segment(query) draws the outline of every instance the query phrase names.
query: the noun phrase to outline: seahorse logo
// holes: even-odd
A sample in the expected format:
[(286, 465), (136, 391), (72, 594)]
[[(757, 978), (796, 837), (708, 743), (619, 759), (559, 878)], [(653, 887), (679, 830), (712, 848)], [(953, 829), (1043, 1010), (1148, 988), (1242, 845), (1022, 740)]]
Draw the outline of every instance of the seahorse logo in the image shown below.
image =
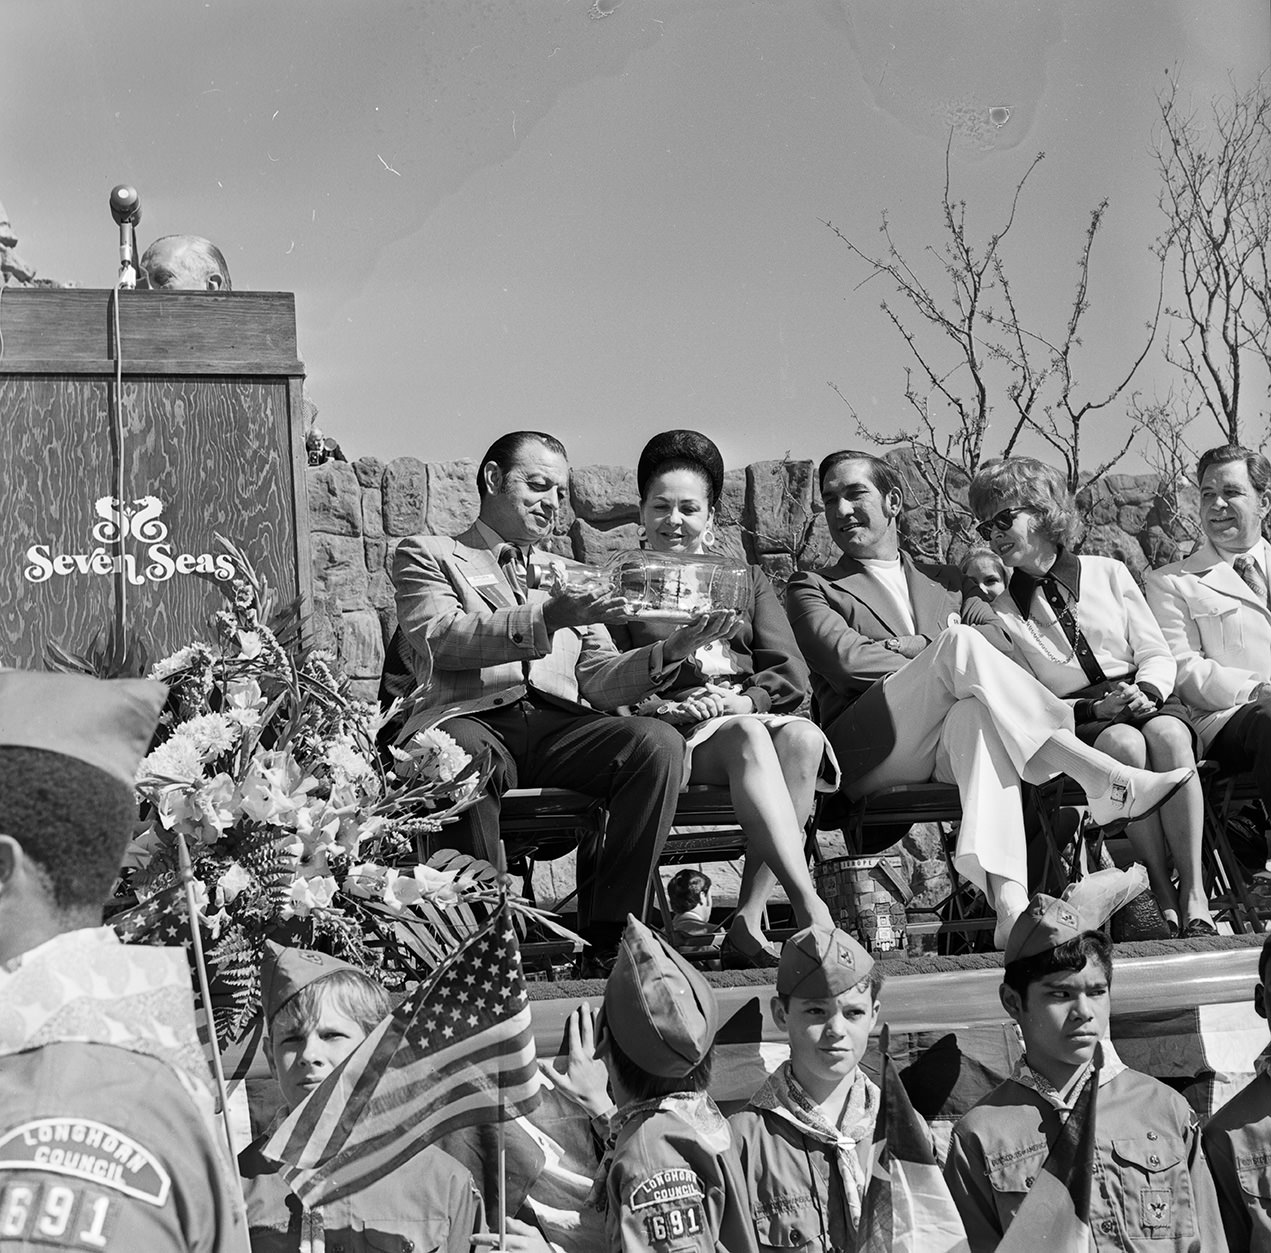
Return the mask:
[(168, 527), (158, 519), (164, 506), (158, 497), (146, 496), (121, 505), (116, 497), (101, 497), (94, 502), (94, 511), (99, 520), (90, 531), (95, 541), (102, 544), (116, 544), (127, 534), (141, 543), (158, 543), (167, 537)]

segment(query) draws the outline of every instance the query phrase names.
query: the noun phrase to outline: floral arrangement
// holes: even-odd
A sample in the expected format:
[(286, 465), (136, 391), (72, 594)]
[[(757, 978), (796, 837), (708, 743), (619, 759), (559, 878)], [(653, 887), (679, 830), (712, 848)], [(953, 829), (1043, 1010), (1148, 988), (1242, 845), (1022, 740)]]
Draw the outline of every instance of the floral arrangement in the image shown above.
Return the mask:
[[(395, 713), (353, 699), (325, 655), (301, 649), (294, 619), (270, 624), (270, 592), (238, 550), (222, 539), (239, 572), (226, 589), (231, 604), (213, 617), (214, 640), (193, 643), (152, 666), (148, 674), (171, 688), (154, 746), (139, 767), (136, 779), (141, 821), (125, 862), (120, 894), (144, 902), (180, 881), (180, 841), (187, 845), (208, 960), (223, 994), (214, 1008), (217, 1034), (226, 1041), (238, 1037), (258, 1008), (260, 963), (266, 938), (327, 951), (365, 969), (391, 987), (424, 977), (478, 925), (482, 913), (505, 890), (494, 867), (448, 850), (422, 863), (422, 839), (478, 796), (486, 774), (439, 726), (424, 723), (400, 746), (378, 749), (376, 735)], [(542, 914), (517, 901), (520, 914)]]

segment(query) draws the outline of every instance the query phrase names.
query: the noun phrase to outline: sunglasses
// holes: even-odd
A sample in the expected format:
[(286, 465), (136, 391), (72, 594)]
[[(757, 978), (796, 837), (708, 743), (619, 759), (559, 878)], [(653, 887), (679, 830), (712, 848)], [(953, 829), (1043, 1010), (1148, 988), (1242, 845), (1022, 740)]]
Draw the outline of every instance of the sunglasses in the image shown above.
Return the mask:
[(976, 525), (975, 530), (983, 540), (989, 540), (994, 531), (1007, 531), (1011, 526), (1016, 516), (1022, 513), (1031, 512), (1030, 507), (1025, 507), (1004, 508), (990, 518)]

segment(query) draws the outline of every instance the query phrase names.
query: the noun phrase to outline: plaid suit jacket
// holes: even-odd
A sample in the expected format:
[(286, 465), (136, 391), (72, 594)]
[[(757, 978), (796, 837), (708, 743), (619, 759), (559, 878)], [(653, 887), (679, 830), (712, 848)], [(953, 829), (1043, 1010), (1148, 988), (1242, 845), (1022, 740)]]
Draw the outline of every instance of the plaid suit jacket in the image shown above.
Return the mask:
[(518, 604), (493, 551), (474, 528), (456, 537), (417, 535), (401, 541), (391, 566), (399, 624), (397, 644), (417, 683), (430, 682), (421, 703), (426, 709), (468, 702), (473, 711), (503, 706), (526, 694), (525, 663), (529, 666), (529, 683), (539, 691), (566, 703), (587, 702), (593, 709), (612, 710), (637, 701), (657, 688), (651, 673), (655, 650), (650, 646), (619, 654), (606, 628), (596, 625), (561, 629), (549, 634), (542, 618), (546, 592), (531, 590), (525, 603)]

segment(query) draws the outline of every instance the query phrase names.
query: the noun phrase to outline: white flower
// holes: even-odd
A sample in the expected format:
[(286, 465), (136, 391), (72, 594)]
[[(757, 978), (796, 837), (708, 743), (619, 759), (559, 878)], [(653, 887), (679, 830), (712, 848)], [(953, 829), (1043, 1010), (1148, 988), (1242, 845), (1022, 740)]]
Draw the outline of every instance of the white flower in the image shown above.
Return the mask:
[(318, 785), (315, 779), (306, 776), (289, 751), (285, 750), (258, 750), (252, 757), (239, 788), (241, 808), (244, 814), (256, 823), (294, 827), (296, 813), (305, 805), (308, 793)]
[(382, 900), (390, 872), (382, 865), (367, 862), (354, 865), (346, 876), (343, 886), (344, 890), (351, 895), (365, 899)]
[(352, 780), (359, 780), (373, 773), (373, 766), (358, 749), (350, 736), (343, 735), (338, 737), (327, 746), (323, 759), (332, 772), (338, 784)]
[(187, 720), (178, 729), (178, 733), (191, 741), (206, 761), (219, 756), (233, 748), (241, 736), (241, 728), (221, 713), (207, 713)]
[(471, 758), (451, 736), (436, 727), (415, 733), (401, 750), (395, 747), (391, 750), (395, 762), (394, 771), (401, 779), (433, 784), (450, 783), (469, 766)]
[(259, 632), (253, 631), (238, 631), (237, 638), (240, 658), (247, 660), (254, 659), (260, 655), (262, 647), (261, 638)]
[(251, 884), (251, 875), (238, 861), (232, 861), (229, 866), (220, 877), (217, 884), (217, 902), (221, 907), (230, 903)]
[(183, 648), (154, 664), (149, 673), (150, 679), (163, 680), (175, 673), (191, 669), (197, 665), (202, 666), (210, 662), (210, 651), (205, 644), (196, 644)]
[(336, 892), (337, 887), (334, 877), (328, 876), (309, 878), (297, 878), (291, 885), (286, 902), (281, 912), (284, 919), (292, 917), (306, 917), (315, 909), (329, 908)]
[(136, 777), (139, 784), (180, 782), (191, 783), (203, 777), (203, 759), (193, 741), (183, 735), (177, 734), (149, 754), (138, 766)]

